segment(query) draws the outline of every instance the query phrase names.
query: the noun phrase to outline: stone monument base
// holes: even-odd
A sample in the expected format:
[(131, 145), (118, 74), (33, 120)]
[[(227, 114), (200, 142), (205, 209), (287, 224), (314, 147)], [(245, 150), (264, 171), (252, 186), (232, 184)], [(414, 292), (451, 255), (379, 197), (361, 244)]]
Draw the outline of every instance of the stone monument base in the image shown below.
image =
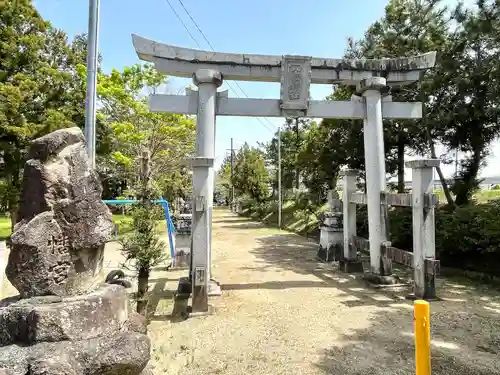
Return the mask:
[(175, 234), (175, 255), (172, 264), (171, 269), (180, 270), (189, 270), (191, 262), (191, 236), (186, 234)]
[(329, 246), (325, 247), (324, 247), (320, 244), (317, 255), (317, 259), (323, 262), (328, 263), (336, 260), (338, 255), (339, 255), (337, 250), (336, 247), (330, 244)]
[(67, 297), (53, 296), (46, 296), (15, 300), (11, 298), (0, 302), (0, 374), (23, 374), (40, 375), (44, 374), (85, 375), (92, 374), (107, 375), (121, 374), (140, 375), (145, 368), (150, 357), (150, 341), (146, 333), (146, 319), (139, 314), (130, 313), (126, 290), (120, 285), (102, 285), (95, 292), (84, 295)]
[(361, 260), (347, 260), (343, 259), (339, 261), (339, 270), (346, 273), (363, 273), (364, 269), (363, 264)]
[(176, 252), (171, 266), (170, 269), (175, 270), (189, 270), (191, 261), (191, 253), (183, 249)]

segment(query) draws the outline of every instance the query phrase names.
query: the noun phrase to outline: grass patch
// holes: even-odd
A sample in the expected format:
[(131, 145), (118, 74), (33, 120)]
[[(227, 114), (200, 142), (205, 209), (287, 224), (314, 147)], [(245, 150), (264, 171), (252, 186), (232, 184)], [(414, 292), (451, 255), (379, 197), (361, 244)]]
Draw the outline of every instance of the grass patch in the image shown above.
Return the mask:
[[(316, 215), (300, 208), (297, 202), (293, 201), (287, 201), (283, 203), (281, 227), (286, 230), (307, 236), (313, 236), (317, 235), (319, 230), (318, 228), (319, 224)], [(243, 206), (242, 215), (249, 217), (255, 220), (260, 221), (272, 227), (277, 227), (278, 223), (278, 209), (277, 202), (270, 202), (257, 206), (249, 202)], [(325, 206), (318, 211), (323, 211), (327, 208)]]
[[(489, 201), (494, 200), (500, 199), (500, 190), (479, 190), (474, 193), (473, 198), (477, 203), (485, 203)], [(435, 188), (434, 193), (438, 196), (440, 204), (446, 204), (446, 200), (443, 189), (436, 189)], [(455, 199), (455, 197), (453, 193), (451, 198)]]
[(11, 222), (10, 217), (1, 216), (0, 219), (0, 239), (1, 241), (5, 240), (10, 236), (11, 232)]
[[(122, 236), (128, 234), (131, 230), (132, 216), (117, 214), (113, 214), (113, 224), (118, 224), (118, 236)], [(11, 234), (11, 224), (10, 217), (0, 216), (0, 240), (6, 240)], [(158, 228), (162, 233), (165, 229), (165, 220), (158, 220)]]
[(131, 232), (132, 228), (132, 216), (125, 215), (119, 214), (113, 214), (113, 224), (117, 225), (118, 232), (118, 236), (120, 237), (126, 234)]

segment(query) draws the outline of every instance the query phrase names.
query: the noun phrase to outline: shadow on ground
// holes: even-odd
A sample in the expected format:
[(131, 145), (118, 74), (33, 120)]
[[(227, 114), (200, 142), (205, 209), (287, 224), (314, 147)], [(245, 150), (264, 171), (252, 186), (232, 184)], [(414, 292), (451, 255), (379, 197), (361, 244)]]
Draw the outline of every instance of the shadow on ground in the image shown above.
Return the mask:
[(175, 302), (175, 293), (178, 283), (178, 278), (152, 278), (149, 280), (150, 286), (148, 293), (147, 318), (150, 324), (153, 321), (169, 321), (174, 322), (178, 320), (178, 317), (174, 316), (173, 313)]
[(240, 223), (248, 223), (248, 219), (240, 218), (234, 217), (236, 218), (229, 217), (225, 217), (227, 218), (219, 219), (214, 219), (212, 222), (215, 224), (221, 224)]
[(261, 223), (244, 220), (246, 221), (240, 223), (227, 225), (220, 225), (217, 227), (224, 229), (247, 229), (245, 230), (252, 229), (267, 228), (267, 226)]
[[(327, 374), (347, 374), (352, 375), (415, 374), (413, 333), (400, 327), (408, 327), (408, 321), (412, 315), (412, 304), (404, 299), (408, 289), (390, 291), (371, 288), (357, 277), (338, 272), (333, 266), (320, 263), (316, 260), (317, 244), (294, 234), (283, 234), (257, 238), (258, 246), (250, 251), (260, 261), (259, 270), (274, 270), (278, 269), (291, 270), (297, 273), (313, 274), (319, 279), (317, 283), (311, 282), (306, 285), (271, 282), (260, 284), (225, 285), (224, 289), (251, 289), (262, 288), (283, 289), (289, 287), (335, 287), (348, 297), (338, 301), (353, 309), (373, 306), (370, 328), (356, 330), (347, 335), (338, 336), (335, 341), (342, 343), (325, 349), (320, 355), (317, 366)], [(500, 299), (498, 291), (479, 285), (471, 285), (444, 280), (439, 280), (438, 293), (445, 300), (431, 303), (432, 355), (433, 375), (484, 375), (500, 374)]]

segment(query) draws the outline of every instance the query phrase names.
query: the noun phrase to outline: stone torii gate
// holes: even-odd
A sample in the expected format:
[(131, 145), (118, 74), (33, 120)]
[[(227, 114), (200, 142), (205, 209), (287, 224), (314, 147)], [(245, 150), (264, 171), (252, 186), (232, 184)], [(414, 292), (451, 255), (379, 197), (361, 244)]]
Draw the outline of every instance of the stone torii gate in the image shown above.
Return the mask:
[[(196, 157), (192, 160), (193, 174), (192, 286), (192, 312), (205, 312), (209, 310), (208, 300), (212, 287), (210, 275), (211, 261), (211, 238), (214, 173), (213, 165), (215, 152), (215, 116), (293, 117), (363, 119), (368, 210), (371, 271), (373, 275), (384, 276), (391, 273), (390, 269), (385, 270), (381, 264), (381, 246), (387, 239), (381, 196), (386, 190), (385, 160), (382, 119), (416, 119), (422, 117), (422, 104), (418, 102), (393, 102), (390, 96), (384, 95), (388, 86), (402, 86), (419, 80), (423, 71), (435, 66), (436, 52), (413, 57), (375, 60), (363, 59), (354, 60), (319, 58), (303, 56), (279, 56), (212, 52), (172, 46), (133, 35), (133, 44), (140, 59), (154, 63), (156, 70), (167, 75), (192, 78), (199, 91), (187, 90), (187, 95), (151, 95), (150, 100), (150, 111), (197, 115)], [(229, 98), (226, 92), (217, 93), (217, 88), (222, 85), (223, 79), (244, 81), (281, 82), (281, 99)], [(357, 95), (350, 101), (311, 101), (309, 91), (311, 84), (339, 84), (357, 87)], [(344, 248), (344, 255), (349, 256), (349, 250)]]

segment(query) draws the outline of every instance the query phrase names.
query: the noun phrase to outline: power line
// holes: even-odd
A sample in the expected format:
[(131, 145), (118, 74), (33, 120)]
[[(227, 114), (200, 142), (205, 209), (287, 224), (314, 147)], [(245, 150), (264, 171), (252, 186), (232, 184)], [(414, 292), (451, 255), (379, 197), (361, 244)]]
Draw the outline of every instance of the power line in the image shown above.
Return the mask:
[[(185, 6), (182, 0), (178, 0), (180, 4), (197, 29), (198, 31), (211, 49), (215, 52), (215, 49), (210, 42), (207, 37), (201, 29), (190, 13)], [(248, 97), (244, 91), (239, 84), (235, 81), (234, 83), (236, 84), (244, 95)]]
[(185, 6), (182, 0), (179, 0), (179, 2), (184, 10), (195, 26), (204, 39), (212, 50), (214, 50), (214, 47), (213, 47), (208, 39), (191, 15), (190, 13)]
[(168, 4), (174, 13), (177, 18), (181, 23), (191, 38), (200, 49), (202, 48), (194, 37), (191, 33), (186, 25), (180, 17), (171, 3), (170, 0), (166, 0)]
[[(206, 36), (201, 29), (188, 10), (185, 6), (182, 0), (178, 0), (180, 4), (198, 31), (206, 42), (213, 52), (215, 52), (214, 48)], [(236, 80), (234, 83), (240, 90), (246, 98), (250, 98), (249, 97), (242, 88)], [(260, 118), (256, 118), (266, 129), (273, 133), (273, 130), (268, 127)], [(235, 93), (238, 98), (240, 97), (236, 90), (226, 81), (227, 86)], [(170, 0), (165, 0), (167, 1), (179, 20), (180, 18), (170, 2)], [(188, 32), (193, 39), (199, 48), (201, 48), (197, 41), (193, 37), (189, 31)], [(273, 124), (266, 118), (264, 119), (272, 126)], [(185, 24), (181, 20), (181, 22), (187, 30)]]

